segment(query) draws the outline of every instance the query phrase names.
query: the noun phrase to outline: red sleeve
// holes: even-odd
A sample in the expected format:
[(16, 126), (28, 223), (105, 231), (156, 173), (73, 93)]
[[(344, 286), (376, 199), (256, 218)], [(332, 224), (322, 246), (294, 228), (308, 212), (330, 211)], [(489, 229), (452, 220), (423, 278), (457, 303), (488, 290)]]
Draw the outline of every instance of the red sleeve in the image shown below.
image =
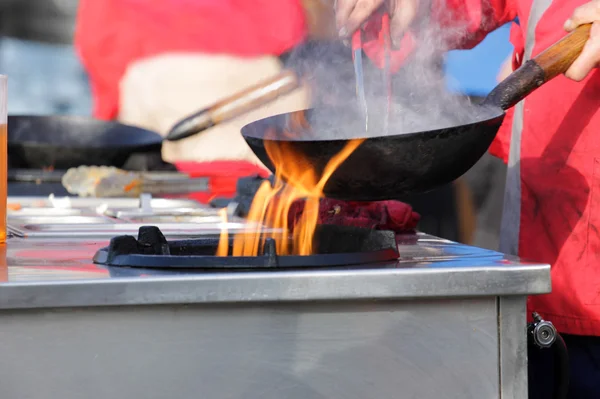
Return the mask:
[(89, 75), (94, 101), (94, 116), (105, 119), (113, 119), (118, 113), (118, 84), (128, 65), (139, 59), (169, 52), (229, 53), (241, 56), (278, 55), (293, 47), (304, 38), (306, 30), (301, 0), (90, 0), (80, 0), (75, 35), (75, 45), (80, 58)]
[[(474, 47), (483, 40), (488, 33), (516, 18), (516, 0), (433, 0), (431, 11), (431, 23), (433, 27), (441, 29), (440, 33), (445, 39), (447, 49), (468, 49)], [(364, 46), (365, 52), (377, 66), (382, 67), (384, 56), (382, 43), (383, 39), (381, 31), (381, 24), (379, 18), (377, 20), (369, 21), (364, 29), (368, 31)], [(408, 32), (405, 36), (400, 46), (400, 50), (392, 52), (391, 63), (391, 68), (394, 72), (398, 70), (406, 58), (414, 49), (417, 44), (412, 33)]]
[(469, 49), (474, 47), (482, 41), (486, 35), (501, 26), (514, 20), (517, 15), (517, 8), (514, 0), (434, 0), (432, 15), (433, 21), (445, 31), (453, 33), (447, 35), (449, 49)]

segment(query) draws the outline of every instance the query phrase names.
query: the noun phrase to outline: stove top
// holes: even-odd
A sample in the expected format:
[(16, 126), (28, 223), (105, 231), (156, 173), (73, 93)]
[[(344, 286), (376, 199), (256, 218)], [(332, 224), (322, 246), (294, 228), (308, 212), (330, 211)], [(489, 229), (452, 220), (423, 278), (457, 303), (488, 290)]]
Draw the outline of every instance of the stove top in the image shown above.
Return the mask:
[[(263, 301), (347, 300), (356, 299), (363, 300), (491, 295), (508, 295), (545, 293), (550, 291), (550, 269), (548, 265), (527, 262), (492, 251), (466, 246), (423, 234), (396, 236), (399, 257), (393, 260), (363, 263), (345, 267), (307, 267), (279, 269), (275, 272), (264, 267), (253, 270), (222, 271), (216, 268), (209, 270), (127, 267), (95, 264), (92, 259), (97, 252), (109, 244), (107, 238), (71, 237), (10, 238), (5, 246), (0, 246), (0, 309), (97, 306), (203, 303), (221, 303)], [(183, 239), (198, 239), (192, 236)]]
[[(268, 243), (260, 256), (247, 259), (213, 256), (217, 237), (224, 224), (215, 210), (177, 200), (145, 198), (113, 199), (38, 197), (9, 199), (22, 208), (9, 212), (8, 222), (12, 236), (0, 248), (0, 309), (97, 306), (267, 301), (284, 301), (423, 298), (457, 296), (537, 294), (550, 291), (549, 265), (527, 262), (493, 251), (467, 246), (421, 233), (396, 235), (383, 231), (368, 231), (320, 227), (316, 233), (319, 240), (315, 256), (279, 256)], [(246, 221), (228, 217), (227, 228), (232, 236), (245, 230)], [(122, 235), (131, 236), (120, 243)]]
[(315, 254), (306, 256), (277, 254), (275, 239), (266, 238), (260, 256), (231, 256), (231, 249), (233, 245), (233, 237), (229, 241), (229, 256), (215, 256), (220, 238), (213, 236), (168, 242), (158, 226), (140, 226), (137, 240), (131, 235), (118, 236), (111, 239), (109, 246), (101, 249), (93, 256), (94, 263), (108, 266), (156, 269), (190, 269), (195, 271), (262, 270), (274, 271), (279, 270), (340, 267), (397, 260), (399, 255), (394, 232), (353, 227), (330, 225), (321, 225), (316, 227), (314, 240)]

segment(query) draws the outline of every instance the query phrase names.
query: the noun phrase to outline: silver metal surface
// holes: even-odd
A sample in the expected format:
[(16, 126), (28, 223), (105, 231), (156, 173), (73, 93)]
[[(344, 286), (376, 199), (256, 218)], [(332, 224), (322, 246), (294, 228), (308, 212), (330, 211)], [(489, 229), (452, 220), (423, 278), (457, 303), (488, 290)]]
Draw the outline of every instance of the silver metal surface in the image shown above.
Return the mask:
[[(35, 239), (12, 237), (0, 249), (0, 384), (1, 398), (64, 399), (146, 398), (335, 399), (391, 398), (448, 399), (523, 399), (527, 393), (525, 296), (550, 292), (550, 266), (523, 262), (516, 258), (422, 234), (398, 236), (399, 260), (359, 266), (352, 269), (191, 273), (105, 267), (93, 264), (91, 258), (113, 235), (135, 234), (141, 225), (115, 218), (116, 223), (90, 224), (36, 224), (48, 229)], [(222, 223), (172, 223), (158, 225), (166, 236), (185, 237), (219, 233)], [(134, 215), (153, 215), (146, 198), (131, 208)], [(87, 206), (78, 217), (94, 217)], [(229, 223), (243, 229), (245, 223)]]
[[(8, 203), (17, 203), (24, 207), (28, 207), (69, 209), (74, 208), (78, 209), (82, 208), (91, 209), (95, 209), (99, 207), (104, 207), (111, 210), (124, 210), (140, 208), (140, 198), (96, 198), (74, 197), (56, 197), (52, 195), (48, 197), (25, 197), (13, 196), (8, 198)], [(150, 204), (152, 208), (157, 208), (161, 209), (168, 208), (199, 208), (204, 206), (193, 200), (179, 199), (150, 198)]]
[(360, 109), (365, 119), (365, 131), (368, 131), (368, 109), (366, 97), (365, 92), (364, 81), (364, 77), (362, 61), (362, 48), (358, 48), (354, 50), (354, 55), (353, 62), (355, 74), (356, 84), (356, 93), (359, 104)]
[(150, 212), (153, 210), (152, 203), (152, 197), (150, 194), (144, 193), (139, 196), (140, 203), (139, 210), (145, 213)]
[(73, 209), (63, 208), (51, 208), (29, 207), (19, 209), (18, 211), (9, 211), (8, 216), (10, 218), (18, 218), (24, 216), (30, 217), (33, 216), (41, 216), (45, 217), (52, 216), (76, 216), (82, 214), (83, 210), (74, 208)]
[[(127, 219), (133, 222), (158, 224), (163, 223), (220, 223), (223, 219), (217, 215), (210, 216), (206, 215), (205, 216), (199, 215), (196, 216), (192, 215), (184, 215), (154, 215), (142, 216), (136, 215), (127, 217)], [(239, 221), (241, 222), (244, 220), (240, 218)]]
[(499, 336), (500, 348), (499, 346), (500, 359), (500, 383), (501, 399), (523, 399), (528, 397), (527, 351), (526, 297), (500, 297), (498, 303)]
[(43, 216), (35, 215), (37, 216), (25, 215), (12, 215), (8, 218), (11, 222), (16, 223), (20, 226), (26, 226), (30, 225), (35, 226), (51, 224), (52, 225), (93, 225), (112, 224), (116, 222), (115, 220), (110, 218), (99, 215), (89, 216), (91, 215), (62, 215), (57, 215)]
[(147, 217), (159, 217), (161, 218), (170, 217), (180, 218), (191, 217), (196, 218), (203, 217), (212, 220), (216, 217), (220, 220), (219, 209), (213, 208), (178, 208), (161, 210), (163, 209), (154, 209), (146, 210), (141, 208), (134, 210), (129, 210), (113, 212), (105, 212), (106, 215), (125, 220), (134, 220)]
[(0, 311), (0, 398), (64, 399), (104, 399), (108, 398), (181, 399), (197, 398), (208, 399), (236, 398), (243, 399), (389, 399), (408, 398), (431, 399), (499, 399), (497, 302), (493, 297), (462, 300), (394, 301), (362, 301), (313, 303), (159, 306)]
[(243, 219), (229, 215), (227, 224), (223, 224), (217, 210), (187, 200), (155, 199), (147, 194), (143, 194), (137, 199), (109, 199), (64, 197), (59, 199), (51, 197), (34, 199), (13, 197), (9, 198), (10, 203), (26, 204), (26, 208), (10, 212), (7, 218), (7, 228), (10, 233), (19, 237), (40, 238), (70, 237), (77, 236), (91, 238), (110, 238), (116, 235), (129, 234), (136, 235), (140, 226), (150, 223), (155, 224), (169, 237), (186, 237), (210, 234), (218, 235), (224, 226), (234, 232), (242, 230), (248, 225)]
[[(316, 270), (277, 272), (255, 271), (201, 274), (151, 271), (117, 268), (105, 268), (91, 262), (94, 252), (108, 244), (107, 239), (73, 238), (74, 233), (64, 230), (65, 238), (9, 239), (7, 246), (7, 281), (0, 284), (0, 308), (18, 308), (152, 304), (269, 302), (330, 300), (389, 299), (525, 295), (550, 292), (550, 269), (547, 265), (522, 263), (516, 259), (495, 252), (462, 245), (424, 235), (399, 237), (399, 261), (359, 266), (355, 269), (341, 270)], [(172, 230), (160, 228), (165, 232), (172, 231), (174, 235), (197, 235), (200, 224), (173, 224)], [(124, 234), (125, 230), (111, 230), (125, 225), (108, 225), (106, 232)], [(84, 233), (80, 230), (74, 234), (82, 238)]]
[[(33, 238), (69, 238), (75, 235), (81, 237), (93, 239), (104, 238), (104, 239), (111, 238), (117, 235), (122, 235), (127, 234), (136, 236), (140, 227), (147, 225), (147, 222), (137, 222), (128, 223), (122, 220), (121, 223), (91, 223), (87, 224), (83, 223), (71, 224), (67, 223), (29, 224), (10, 224), (8, 229), (18, 237)], [(241, 232), (249, 225), (245, 223), (227, 223), (215, 222), (193, 223), (177, 223), (175, 220), (168, 223), (151, 223), (158, 227), (166, 237), (191, 237), (205, 235), (220, 235), (221, 229), (225, 228), (232, 232)]]
[(118, 218), (124, 219), (149, 216), (213, 216), (218, 215), (218, 209), (212, 208), (184, 208), (162, 209), (153, 209), (155, 208), (147, 209), (140, 208), (138, 209), (113, 211), (109, 210), (104, 214), (106, 215)]

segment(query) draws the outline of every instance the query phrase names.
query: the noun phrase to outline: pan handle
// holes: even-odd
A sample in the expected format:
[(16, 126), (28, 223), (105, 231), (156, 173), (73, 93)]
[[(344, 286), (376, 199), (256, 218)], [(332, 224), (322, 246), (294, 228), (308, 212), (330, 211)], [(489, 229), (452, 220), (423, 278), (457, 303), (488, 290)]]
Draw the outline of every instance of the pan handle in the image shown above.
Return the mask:
[(273, 77), (263, 81), (244, 90), (220, 101), (183, 119), (173, 126), (166, 137), (170, 141), (176, 141), (199, 133), (209, 128), (222, 122), (230, 120), (247, 112), (251, 111), (276, 99), (280, 96), (289, 93), (299, 87), (299, 81), (295, 73), (289, 70), (286, 70)]
[(534, 58), (526, 62), (492, 90), (486, 98), (483, 104), (501, 108), (505, 110), (509, 109), (545, 83), (566, 72), (582, 51), (590, 35), (591, 23), (580, 26), (575, 30), (551, 46)]

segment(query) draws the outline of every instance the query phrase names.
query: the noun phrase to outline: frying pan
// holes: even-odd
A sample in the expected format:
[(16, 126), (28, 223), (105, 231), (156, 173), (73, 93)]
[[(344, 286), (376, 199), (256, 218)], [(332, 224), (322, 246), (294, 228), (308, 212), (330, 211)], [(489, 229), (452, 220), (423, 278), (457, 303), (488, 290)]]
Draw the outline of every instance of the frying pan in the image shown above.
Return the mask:
[[(89, 118), (72, 116), (33, 116), (17, 115), (8, 117), (8, 142), (9, 162), (11, 167), (26, 168), (45, 168), (66, 169), (83, 165), (108, 166), (122, 167), (129, 160), (132, 153), (160, 152), (163, 138), (157, 133), (136, 127), (113, 122), (102, 121)], [(249, 110), (274, 100), (298, 87), (298, 82), (293, 72), (285, 71), (274, 77), (268, 79), (218, 102), (178, 122), (170, 132), (169, 138), (182, 139), (233, 118)]]
[[(162, 137), (157, 133), (133, 126), (76, 116), (40, 116), (12, 115), (8, 117), (8, 141), (9, 163), (11, 167), (26, 168), (45, 168), (66, 169), (83, 165), (108, 166), (123, 167), (133, 153), (161, 152)], [(179, 121), (169, 133), (169, 138), (181, 139), (200, 132), (274, 100), (298, 87), (298, 82), (294, 73), (290, 71), (286, 71), (243, 90)]]
[(40, 116), (10, 115), (8, 119), (8, 145), (9, 163), (11, 167), (28, 168), (43, 168), (52, 167), (56, 169), (66, 169), (82, 165), (114, 166), (121, 167), (128, 159), (132, 153), (160, 151), (162, 143), (162, 137), (157, 133), (136, 127), (113, 122), (109, 122), (78, 116)]
[[(583, 25), (553, 45), (533, 59), (526, 62), (496, 87), (476, 109), (478, 117), (466, 124), (433, 130), (366, 137), (360, 146), (332, 173), (323, 190), (325, 196), (342, 200), (371, 201), (393, 199), (403, 194), (425, 192), (453, 181), (470, 169), (489, 148), (504, 119), (505, 111), (516, 104), (540, 86), (566, 71), (581, 52), (585, 43), (589, 37), (590, 25)], [(271, 117), (248, 124), (242, 130), (242, 135), (257, 157), (274, 173), (275, 167), (265, 148), (266, 143), (277, 147), (288, 146), (300, 157), (293, 162), (303, 163), (320, 174), (330, 160), (346, 146), (350, 140), (362, 137), (358, 134), (348, 138), (348, 131), (356, 131), (356, 126), (364, 126), (356, 112), (347, 111), (345, 121), (338, 128), (342, 134), (332, 135), (327, 132), (328, 137), (345, 137), (337, 139), (319, 139), (319, 128), (328, 125), (322, 122), (328, 113), (341, 112), (334, 109), (315, 108)], [(370, 131), (383, 132), (383, 121), (369, 119)]]

